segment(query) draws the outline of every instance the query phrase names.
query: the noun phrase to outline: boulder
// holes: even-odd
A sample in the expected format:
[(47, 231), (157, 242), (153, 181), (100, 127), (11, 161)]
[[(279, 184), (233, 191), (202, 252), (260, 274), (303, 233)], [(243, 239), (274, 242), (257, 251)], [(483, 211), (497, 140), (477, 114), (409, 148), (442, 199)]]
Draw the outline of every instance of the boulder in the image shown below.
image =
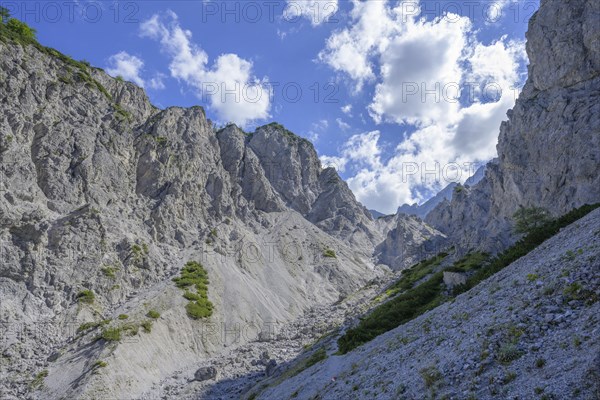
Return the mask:
[(466, 284), (467, 280), (467, 278), (466, 274), (462, 273), (454, 272), (444, 272), (443, 275), (443, 280), (445, 285), (449, 288), (453, 288), (453, 287), (461, 285)]
[(209, 367), (204, 367), (200, 368), (196, 371), (194, 376), (194, 380), (199, 381), (204, 381), (208, 380), (215, 379), (217, 375), (217, 370), (216, 368), (212, 366), (207, 366)]

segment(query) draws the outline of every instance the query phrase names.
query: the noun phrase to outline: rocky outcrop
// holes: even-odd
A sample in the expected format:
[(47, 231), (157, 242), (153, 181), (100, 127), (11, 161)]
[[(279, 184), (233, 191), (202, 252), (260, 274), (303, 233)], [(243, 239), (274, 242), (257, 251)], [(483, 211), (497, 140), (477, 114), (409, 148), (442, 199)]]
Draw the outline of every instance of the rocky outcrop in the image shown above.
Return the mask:
[(477, 248), (485, 250), (499, 250), (515, 239), (511, 236), (512, 216), (518, 208), (536, 206), (545, 208), (555, 215), (563, 214), (575, 207), (600, 201), (600, 84), (600, 51), (598, 31), (600, 24), (600, 5), (595, 1), (562, 2), (558, 0), (545, 0), (530, 21), (527, 36), (527, 50), (530, 61), (528, 79), (513, 109), (508, 112), (508, 120), (501, 125), (498, 146), (498, 161), (489, 164), (484, 179), (474, 187), (455, 194), (451, 202), (442, 203), (426, 217), (426, 221), (460, 244), (463, 249)]
[(398, 270), (406, 268), (424, 259), (429, 258), (439, 253), (449, 246), (444, 235), (433, 228), (424, 224), (418, 217), (402, 214), (398, 214), (394, 219), (391, 229), (387, 232), (386, 239), (376, 248), (375, 253), (380, 263), (390, 266), (393, 270)]
[[(411, 205), (405, 204), (398, 208), (397, 213), (399, 213), (416, 216), (422, 219), (425, 219), (429, 213), (437, 207), (442, 202), (451, 200), (454, 190), (459, 184), (455, 182), (452, 182), (436, 194), (421, 205), (415, 203)], [(473, 186), (483, 179), (487, 165), (483, 165), (477, 169), (474, 174), (465, 181), (464, 186)]]

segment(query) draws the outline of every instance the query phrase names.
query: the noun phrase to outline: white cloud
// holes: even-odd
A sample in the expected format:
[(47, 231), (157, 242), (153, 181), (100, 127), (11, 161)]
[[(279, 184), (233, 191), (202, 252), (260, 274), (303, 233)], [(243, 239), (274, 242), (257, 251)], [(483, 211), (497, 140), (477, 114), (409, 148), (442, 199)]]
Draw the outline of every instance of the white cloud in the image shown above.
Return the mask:
[(339, 8), (338, 5), (338, 0), (287, 0), (287, 5), (284, 11), (284, 18), (289, 21), (292, 21), (300, 17), (303, 17), (311, 21), (312, 26), (317, 26), (328, 21), (332, 17), (336, 14)]
[[(366, 2), (353, 0), (352, 22), (348, 28), (332, 33), (319, 57), (335, 71), (346, 73), (359, 88), (368, 80), (376, 80), (375, 93), (369, 111), (376, 122), (396, 123), (409, 133), (384, 162), (381, 156), (383, 149), (376, 131), (353, 136), (340, 149), (338, 155), (321, 157), (342, 166), (341, 172), (349, 172), (348, 184), (359, 200), (367, 206), (386, 213), (393, 212), (403, 203), (421, 202), (451, 182), (462, 182), (468, 178), (474, 164), (495, 157), (500, 122), (506, 118), (506, 110), (513, 106), (520, 81), (519, 68), (526, 56), (523, 42), (510, 41), (503, 37), (487, 45), (477, 41), (477, 33), (468, 18), (451, 14), (432, 20), (417, 19), (417, 13), (401, 4), (393, 10), (386, 1)], [(465, 88), (474, 83), (473, 96), (465, 96)], [(379, 16), (376, 23), (365, 24), (374, 14)]]
[(165, 89), (164, 79), (167, 77), (165, 75), (161, 73), (156, 73), (155, 76), (148, 81), (148, 87), (152, 89), (159, 90)]
[(337, 117), (336, 122), (341, 130), (346, 131), (352, 127), (347, 123), (345, 122), (340, 118), (338, 118)]
[(198, 96), (209, 103), (210, 109), (215, 111), (222, 122), (234, 122), (244, 126), (256, 120), (268, 118), (271, 104), (271, 94), (267, 79), (259, 79), (254, 76), (252, 70), (253, 66), (252, 62), (241, 58), (235, 54), (223, 54), (219, 56), (211, 67), (208, 66), (209, 60), (208, 54), (192, 41), (192, 33), (188, 30), (181, 28), (176, 14), (169, 10), (164, 18), (155, 15), (140, 25), (140, 36), (151, 38), (160, 42), (162, 50), (171, 58), (169, 68), (172, 77), (182, 80), (196, 89)]
[(342, 107), (341, 106), (341, 111), (345, 114), (351, 117), (352, 115), (352, 109), (354, 107), (350, 104), (349, 104)]
[(328, 120), (324, 119), (318, 121), (311, 124), (311, 127), (308, 133), (308, 137), (309, 139), (312, 143), (316, 143), (318, 140), (321, 134), (325, 132), (328, 128), (329, 124)]
[(404, 32), (394, 37), (384, 53), (380, 57), (381, 81), (376, 88), (376, 94), (369, 110), (376, 121), (386, 120), (390, 122), (426, 125), (444, 120), (458, 110), (459, 105), (456, 99), (463, 72), (460, 65), (467, 40), (467, 33), (471, 25), (468, 18), (455, 16), (450, 18), (439, 18), (431, 22), (407, 20)]
[(131, 55), (124, 51), (123, 51), (111, 56), (108, 61), (110, 66), (105, 70), (108, 74), (114, 77), (120, 76), (125, 80), (133, 82), (142, 87), (146, 86), (144, 80), (141, 78), (140, 73), (145, 63), (138, 57)]
[(382, 51), (386, 48), (389, 41), (388, 36), (398, 28), (391, 16), (391, 11), (388, 7), (386, 1), (366, 1), (352, 0), (354, 6), (351, 12), (351, 20), (350, 27), (334, 33), (327, 39), (326, 48), (319, 53), (319, 59), (337, 71), (348, 74), (356, 83), (356, 91), (360, 90), (365, 82), (375, 79), (375, 74), (370, 57), (378, 51)]

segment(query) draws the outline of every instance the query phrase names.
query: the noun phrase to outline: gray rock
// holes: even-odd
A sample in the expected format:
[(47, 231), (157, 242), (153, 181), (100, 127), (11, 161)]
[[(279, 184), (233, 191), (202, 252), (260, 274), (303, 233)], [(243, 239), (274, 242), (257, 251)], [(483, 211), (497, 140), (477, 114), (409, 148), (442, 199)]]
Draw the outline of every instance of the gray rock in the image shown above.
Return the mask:
[(541, 206), (554, 215), (561, 215), (576, 207), (597, 202), (600, 197), (600, 153), (600, 49), (597, 31), (600, 3), (591, 0), (574, 2), (568, 9), (560, 0), (544, 0), (540, 10), (531, 18), (527, 35), (527, 51), (530, 61), (528, 79), (513, 109), (508, 112), (508, 120), (501, 125), (498, 146), (498, 160), (488, 164), (484, 179), (478, 184), (455, 193), (452, 200), (440, 204), (426, 216), (426, 222), (447, 235), (463, 249), (475, 248), (488, 251), (499, 251), (516, 239), (512, 232), (512, 217), (519, 207)]
[(194, 380), (199, 381), (203, 381), (215, 379), (217, 376), (217, 370), (216, 368), (212, 366), (207, 366), (209, 367), (204, 367), (200, 368), (195, 372), (194, 376)]
[(463, 285), (467, 283), (467, 278), (466, 274), (462, 273), (452, 272), (448, 272), (444, 271), (443, 274), (443, 279), (444, 283), (448, 288), (452, 288), (459, 285)]
[(265, 371), (266, 376), (272, 376), (277, 366), (277, 362), (275, 360), (271, 359), (272, 360), (269, 360), (266, 366)]

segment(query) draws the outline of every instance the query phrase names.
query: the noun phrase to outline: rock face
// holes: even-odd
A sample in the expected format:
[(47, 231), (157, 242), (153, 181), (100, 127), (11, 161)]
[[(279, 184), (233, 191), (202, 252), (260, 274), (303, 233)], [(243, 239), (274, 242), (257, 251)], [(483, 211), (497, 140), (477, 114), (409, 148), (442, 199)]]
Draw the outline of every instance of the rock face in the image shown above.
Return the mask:
[(449, 288), (452, 288), (456, 286), (466, 284), (467, 282), (467, 277), (464, 273), (450, 272), (444, 271), (443, 276), (443, 281), (445, 285)]
[(391, 219), (391, 225), (384, 241), (376, 247), (375, 254), (380, 263), (390, 266), (393, 270), (398, 270), (409, 267), (419, 261), (437, 254), (448, 246), (445, 235), (425, 224), (417, 217), (403, 214), (399, 214), (393, 217), (383, 217), (381, 222), (385, 222), (386, 219)]
[[(441, 203), (447, 200), (451, 200), (454, 191), (458, 184), (453, 182), (449, 184), (434, 196), (422, 204), (421, 205), (415, 204), (410, 205), (406, 204), (403, 205), (398, 208), (397, 213), (399, 213), (416, 216), (422, 219), (425, 219), (429, 213)], [(473, 186), (483, 179), (486, 168), (485, 164), (477, 169), (475, 173), (465, 181), (464, 186)]]
[[(247, 134), (233, 125), (216, 132), (201, 107), (158, 109), (152, 106), (141, 88), (111, 78), (100, 70), (70, 62), (51, 52), (2, 40), (0, 46), (0, 237), (2, 264), (0, 270), (0, 323), (13, 329), (0, 339), (3, 357), (11, 361), (0, 372), (2, 398), (23, 398), (39, 387), (38, 398), (134, 398), (160, 380), (182, 368), (195, 369), (202, 360), (258, 338), (268, 325), (288, 322), (316, 304), (328, 304), (350, 294), (386, 271), (372, 264), (373, 247), (385, 239), (377, 224), (333, 169), (322, 169), (313, 145), (274, 123)], [(209, 320), (194, 321), (186, 315), (184, 293), (171, 281), (189, 260), (201, 262), (209, 274), (209, 297), (216, 311)], [(95, 340), (105, 328), (121, 333), (118, 345), (110, 339)], [(79, 294), (92, 292), (94, 297), (87, 303), (77, 301)], [(146, 316), (152, 308), (162, 315), (154, 323)], [(95, 361), (106, 360), (110, 368), (98, 368)], [(32, 382), (38, 374), (48, 375), (34, 386)], [(336, 257), (324, 257), (325, 250), (332, 250)], [(123, 322), (116, 316), (128, 314)]]
[(513, 109), (508, 112), (508, 120), (501, 125), (498, 146), (498, 160), (488, 165), (485, 177), (478, 185), (454, 195), (452, 201), (442, 203), (426, 217), (426, 221), (460, 244), (463, 249), (477, 248), (485, 250), (499, 250), (515, 239), (511, 237), (512, 216), (519, 207), (540, 206), (557, 215), (587, 203), (594, 203), (600, 201), (600, 83), (600, 39), (597, 32), (600, 21), (600, 3), (591, 0), (565, 3), (558, 0), (545, 0), (530, 21), (527, 36), (527, 50), (530, 61), (528, 79)]

